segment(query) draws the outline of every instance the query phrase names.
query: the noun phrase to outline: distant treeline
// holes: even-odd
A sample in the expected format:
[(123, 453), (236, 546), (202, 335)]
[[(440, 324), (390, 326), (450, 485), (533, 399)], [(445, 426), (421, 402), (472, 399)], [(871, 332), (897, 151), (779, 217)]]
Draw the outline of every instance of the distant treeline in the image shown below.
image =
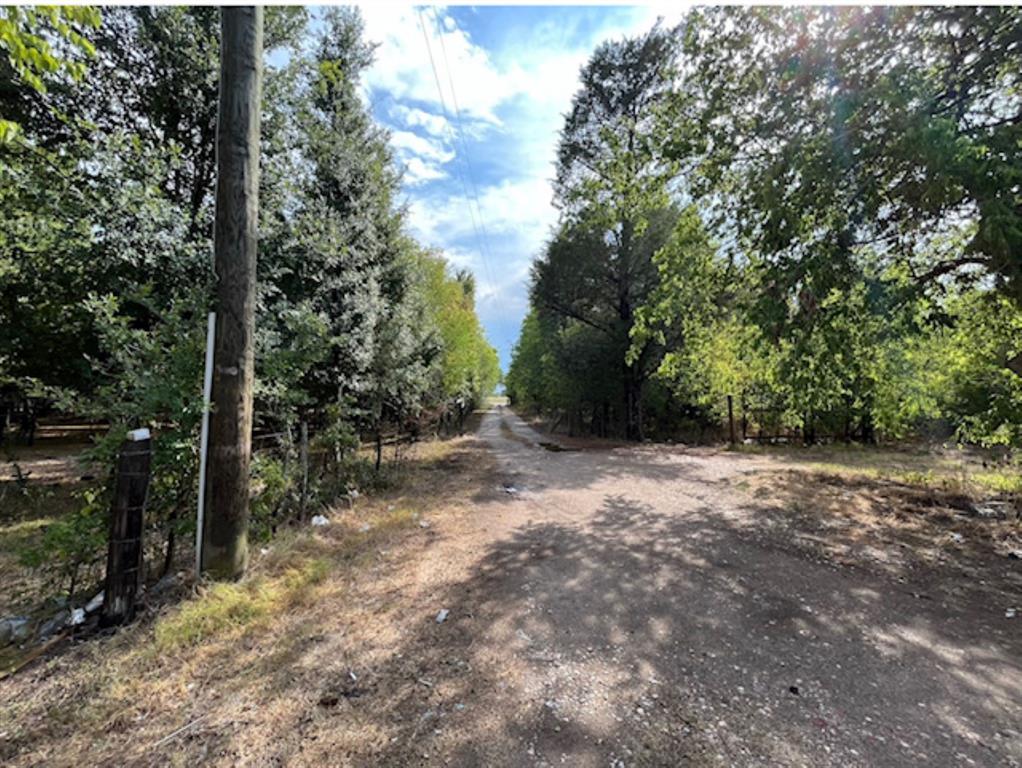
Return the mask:
[(672, 30), (659, 25), (643, 36), (603, 43), (590, 59), (562, 131), (555, 198), (563, 215), (532, 272), (531, 303), (505, 384), (514, 403), (554, 414), (573, 429), (627, 437), (726, 434), (728, 395), (747, 433), (864, 440), (940, 435), (983, 444), (1022, 443), (1022, 188), (1022, 15), (1018, 8), (816, 8), (699, 8)]

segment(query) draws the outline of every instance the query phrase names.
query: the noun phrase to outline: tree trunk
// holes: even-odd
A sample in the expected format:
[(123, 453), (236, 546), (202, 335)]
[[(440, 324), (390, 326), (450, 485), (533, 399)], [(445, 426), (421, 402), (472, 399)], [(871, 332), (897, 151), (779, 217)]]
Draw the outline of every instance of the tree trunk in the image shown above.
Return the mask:
[(263, 22), (263, 8), (229, 6), (221, 9), (221, 61), (217, 140), (217, 182), (214, 242), (217, 283), (217, 324), (212, 403), (207, 502), (202, 551), (202, 570), (217, 578), (237, 578), (243, 574), (248, 561), (247, 542), (254, 364), (254, 322), (256, 271)]
[(308, 425), (306, 421), (302, 421), (300, 428), (300, 451), (301, 473), (301, 492), (299, 510), (299, 521), (304, 522), (305, 518), (308, 495), (309, 477), (309, 455), (308, 432)]
[(871, 411), (867, 404), (862, 413), (860, 422), (861, 436), (862, 442), (868, 444), (874, 444), (876, 441), (875, 427)]
[(626, 366), (624, 379), (625, 387), (625, 437), (629, 440), (640, 441), (644, 439), (642, 420), (642, 381), (638, 375), (636, 364)]
[(806, 412), (804, 430), (803, 434), (804, 440), (804, 445), (809, 446), (814, 445), (816, 441), (815, 426), (813, 420), (813, 413), (811, 410)]

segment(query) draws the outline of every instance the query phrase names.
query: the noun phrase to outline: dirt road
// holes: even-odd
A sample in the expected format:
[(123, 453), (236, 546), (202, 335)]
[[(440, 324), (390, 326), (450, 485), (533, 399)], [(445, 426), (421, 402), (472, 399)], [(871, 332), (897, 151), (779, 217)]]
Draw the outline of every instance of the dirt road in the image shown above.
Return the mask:
[(409, 724), (367, 763), (536, 766), (729, 765), (881, 766), (1017, 765), (1022, 763), (1022, 624), (1005, 618), (1001, 606), (937, 589), (925, 596), (910, 582), (809, 558), (749, 521), (757, 510), (734, 484), (764, 459), (722, 454), (635, 448), (581, 452), (549, 450), (538, 444), (546, 440), (506, 409), (486, 415), (479, 436), (497, 457), (500, 486), (450, 530), (440, 523), (437, 541), (411, 578), (426, 605), (452, 611), (442, 625), (428, 620), (402, 656), (421, 671), (422, 685), (396, 707), (398, 721)]

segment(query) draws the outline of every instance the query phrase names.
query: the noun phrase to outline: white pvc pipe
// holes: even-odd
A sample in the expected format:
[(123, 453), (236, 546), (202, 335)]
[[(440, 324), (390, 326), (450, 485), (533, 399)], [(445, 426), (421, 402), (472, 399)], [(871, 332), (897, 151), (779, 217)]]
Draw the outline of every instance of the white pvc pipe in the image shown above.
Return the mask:
[(215, 312), (210, 312), (208, 316), (207, 335), (203, 392), (203, 410), (200, 437), (200, 458), (197, 515), (196, 548), (196, 579), (201, 575), (206, 475), (209, 429), (209, 415), (211, 404), (215, 333)]

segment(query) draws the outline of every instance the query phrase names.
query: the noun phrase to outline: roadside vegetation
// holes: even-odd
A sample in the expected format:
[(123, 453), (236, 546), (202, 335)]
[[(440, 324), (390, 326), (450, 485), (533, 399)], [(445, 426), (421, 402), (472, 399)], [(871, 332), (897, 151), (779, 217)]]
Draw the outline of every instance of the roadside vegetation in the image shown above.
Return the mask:
[[(146, 509), (145, 560), (149, 582), (172, 576), (193, 557), (206, 317), (215, 296), (212, 262), (220, 13), (216, 7), (60, 9), (0, 8), (0, 336), (0, 437), (5, 465), (0, 501), (4, 610), (34, 611), (29, 584), (67, 611), (92, 597), (104, 575), (113, 463), (126, 430), (147, 426), (153, 433), (152, 475)], [(261, 156), (255, 402), (250, 532), (254, 547), (342, 501), (389, 487), (410, 444), (437, 434), (455, 435), (501, 377), (496, 352), (487, 342), (475, 310), (475, 278), (410, 237), (398, 195), (402, 172), (359, 93), (361, 75), (374, 57), (356, 9), (333, 8), (313, 27), (306, 8), (266, 9)], [(276, 606), (276, 590), (248, 586), (222, 595), (227, 613), (242, 595)], [(85, 423), (95, 439), (60, 442), (53, 434)], [(65, 461), (61, 477), (49, 477), (47, 466)]]
[[(247, 720), (253, 706), (260, 712), (260, 736), (247, 738), (243, 750), (270, 755), (298, 736), (310, 714), (317, 722), (375, 683), (362, 678), (380, 644), (393, 639), (385, 630), (392, 622), (406, 623), (412, 607), (400, 592), (381, 602), (378, 587), (381, 574), (406, 573), (408, 558), (419, 557), (435, 536), (433, 528), (440, 518), (455, 519), (470, 512), (480, 489), (492, 484), (492, 463), (475, 446), (471, 436), (415, 444), (395, 471), (387, 488), (359, 499), (353, 511), (343, 502), (325, 509), (330, 526), (286, 530), (254, 550), (250, 570), (240, 582), (194, 584), (190, 578), (175, 579), (148, 591), (140, 620), (111, 634), (64, 646), (61, 653), (45, 655), (6, 681), (0, 703), (0, 762), (10, 765), (145, 761), (152, 758), (172, 765), (237, 758), (234, 747), (212, 743)], [(379, 748), (371, 729), (347, 735), (352, 751)], [(409, 680), (395, 680), (393, 685), (415, 684), (415, 674)]]

